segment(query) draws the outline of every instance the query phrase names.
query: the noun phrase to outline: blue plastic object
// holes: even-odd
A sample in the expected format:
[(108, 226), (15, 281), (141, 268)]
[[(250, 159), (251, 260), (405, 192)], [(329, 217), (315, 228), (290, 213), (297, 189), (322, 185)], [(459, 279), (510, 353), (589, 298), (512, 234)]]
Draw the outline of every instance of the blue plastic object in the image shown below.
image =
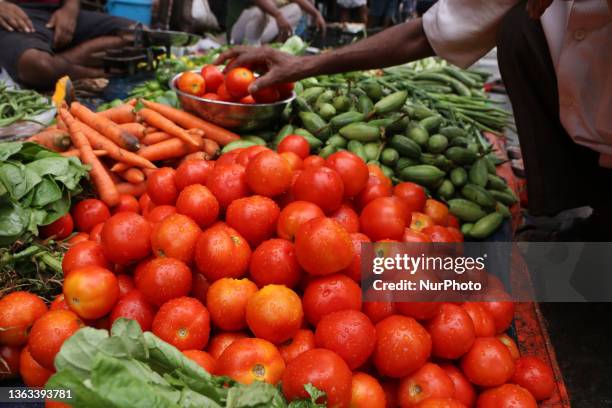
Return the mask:
[(121, 17), (140, 22), (146, 25), (150, 25), (151, 21), (151, 16), (152, 0), (108, 0), (106, 7), (108, 15), (111, 15)]

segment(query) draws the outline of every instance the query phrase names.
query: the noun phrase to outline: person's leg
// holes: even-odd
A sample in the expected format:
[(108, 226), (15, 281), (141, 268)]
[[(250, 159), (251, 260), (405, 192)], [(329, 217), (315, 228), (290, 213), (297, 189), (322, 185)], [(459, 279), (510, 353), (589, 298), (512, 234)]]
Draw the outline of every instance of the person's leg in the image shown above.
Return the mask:
[(262, 10), (257, 7), (254, 7), (250, 9), (250, 17), (248, 21), (245, 26), (245, 35), (244, 42), (251, 45), (259, 45), (261, 40), (261, 36), (264, 29), (267, 23), (268, 17)]
[(65, 75), (69, 75), (73, 79), (91, 78), (104, 76), (104, 71), (101, 69), (88, 67), (74, 63), (65, 58), (62, 54), (52, 54), (48, 52), (32, 48), (25, 51), (21, 56), (17, 65), (19, 82), (20, 81), (29, 86), (43, 88), (49, 88), (53, 86), (58, 79)]
[(249, 22), (251, 18), (251, 9), (247, 9), (242, 11), (242, 12), (234, 24), (231, 28), (231, 33), (230, 37), (233, 44), (240, 44), (244, 43), (245, 39), (246, 26)]
[[(280, 11), (284, 17), (291, 26), (294, 32), (298, 25), (303, 14), (301, 9), (296, 3), (292, 3), (287, 5), (280, 8)], [(268, 18), (268, 21), (261, 35), (261, 43), (266, 44), (274, 41), (278, 34), (278, 27), (276, 22), (273, 18)]]

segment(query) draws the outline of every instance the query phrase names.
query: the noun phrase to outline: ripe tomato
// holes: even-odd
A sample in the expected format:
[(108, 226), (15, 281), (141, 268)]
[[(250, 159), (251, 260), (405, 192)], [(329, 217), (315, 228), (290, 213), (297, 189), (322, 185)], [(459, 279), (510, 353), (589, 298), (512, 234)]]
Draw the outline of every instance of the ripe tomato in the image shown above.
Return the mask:
[(453, 382), (454, 386), (454, 393), (453, 398), (459, 401), (469, 408), (474, 406), (476, 399), (476, 392), (474, 387), (460, 370), (455, 366), (451, 364), (443, 364), (441, 367)]
[(248, 279), (241, 279), (223, 278), (216, 281), (210, 285), (207, 295), (207, 305), (213, 324), (217, 327), (223, 330), (240, 330), (247, 327), (246, 316), (246, 308), (248, 302), (258, 290), (256, 285)]
[(304, 292), (303, 299), (303, 305), (306, 318), (308, 322), (314, 326), (318, 324), (322, 317), (333, 312), (350, 309), (359, 311), (361, 308), (361, 289), (353, 280), (342, 274), (335, 274), (312, 280), (307, 286)]
[(248, 195), (248, 187), (246, 181), (246, 171), (243, 166), (236, 164), (229, 164), (227, 165), (216, 165), (210, 175), (206, 185), (217, 199), (222, 208), (226, 208), (233, 201), (237, 199)]
[(177, 80), (177, 86), (180, 91), (193, 95), (199, 96), (205, 93), (206, 89), (206, 85), (203, 76), (190, 71), (186, 71), (181, 74)]
[(71, 238), (66, 242), (68, 247), (70, 247), (80, 242), (86, 241), (89, 240), (89, 233), (80, 232), (78, 233), (77, 233)]
[(454, 359), (458, 358), (470, 350), (475, 340), (475, 332), (474, 325), (468, 313), (462, 307), (449, 303), (444, 303), (440, 307), (438, 312), (434, 318), (427, 323), (427, 329), (431, 336), (432, 342), (432, 353), (434, 356), (446, 359)]
[(74, 312), (83, 319), (98, 319), (109, 313), (119, 298), (119, 286), (115, 275), (107, 269), (97, 266), (86, 266), (72, 271), (65, 279), (63, 287), (63, 292), (66, 302), (70, 308)]
[(218, 99), (221, 101), (232, 101), (234, 98), (230, 95), (228, 91), (225, 83), (222, 83), (217, 90)]
[(285, 99), (290, 97), (291, 96), (292, 96), (295, 85), (293, 82), (288, 82), (290, 83), (285, 83), (277, 84), (276, 87), (278, 90), (280, 94), (281, 98)]
[(448, 398), (453, 397), (454, 393), (454, 385), (452, 381), (442, 368), (435, 364), (431, 363), (426, 363), (415, 372), (402, 380), (399, 387), (399, 397), (400, 407), (405, 408), (410, 408), (431, 397)]
[(418, 212), (412, 212), (411, 217), (410, 229), (414, 230), (412, 231), (422, 232), (425, 228), (435, 226), (434, 221), (428, 215)]
[(440, 308), (441, 304), (436, 302), (396, 302), (395, 306), (398, 312), (406, 316), (412, 317), (418, 320), (428, 320), (432, 318), (437, 315)]
[(409, 228), (406, 228), (402, 237), (402, 242), (421, 243), (431, 242), (431, 240), (429, 236), (423, 232), (415, 231)]
[(19, 362), (19, 373), (24, 383), (29, 387), (44, 387), (48, 380), (54, 373), (56, 369), (49, 370), (40, 365), (32, 356), (27, 345), (21, 352)]
[(186, 350), (182, 352), (186, 357), (192, 360), (206, 371), (211, 374), (215, 374), (217, 370), (217, 363), (215, 359), (208, 353), (204, 351), (200, 350)]
[(385, 393), (380, 383), (374, 377), (362, 372), (355, 372), (352, 378), (351, 397), (350, 408), (385, 408), (386, 404), (386, 400)]
[(105, 223), (100, 223), (92, 228), (89, 235), (89, 240), (96, 243), (101, 244), (102, 239), (101, 238), (101, 234), (104, 224)]
[(464, 242), (464, 237), (460, 230), (456, 228), (452, 227), (447, 227), (446, 229), (448, 233), (449, 234), (450, 234), (451, 241), (449, 242)]
[(155, 224), (160, 222), (170, 215), (176, 214), (176, 207), (169, 205), (160, 205), (162, 206), (157, 206), (152, 209), (148, 213), (144, 218), (151, 223), (154, 228)]
[(295, 240), (296, 255), (301, 266), (309, 273), (313, 275), (326, 275), (341, 271), (349, 266), (353, 259), (354, 253), (352, 241), (347, 231), (337, 222), (329, 218), (322, 217), (313, 219), (305, 223), (298, 229)]
[(164, 167), (154, 171), (147, 177), (147, 193), (155, 205), (174, 205), (178, 195), (178, 190), (175, 181), (175, 170), (169, 167)]
[(320, 156), (316, 155), (310, 155), (304, 159), (303, 165), (304, 169), (311, 167), (320, 167), (325, 165), (325, 159)]
[(545, 400), (551, 397), (555, 388), (555, 379), (552, 369), (538, 357), (528, 356), (520, 357), (516, 362), (516, 366), (514, 374), (510, 381), (519, 385), (529, 391), (537, 401)]
[(151, 245), (154, 254), (159, 257), (168, 257), (175, 258), (188, 264), (192, 260), (196, 243), (202, 231), (195, 222), (187, 216), (182, 214), (172, 214), (156, 224), (153, 229), (151, 236)]
[(241, 332), (222, 332), (215, 335), (210, 339), (207, 350), (212, 357), (217, 361), (221, 355), (226, 348), (236, 340), (249, 337), (245, 333)]
[(285, 285), (290, 288), (296, 287), (302, 275), (302, 271), (297, 259), (294, 245), (289, 241), (282, 239), (271, 239), (260, 244), (253, 253), (250, 262), (250, 275), (254, 282), (260, 287), (271, 284)]
[(520, 357), (520, 353), (518, 349), (518, 347), (516, 343), (511, 337), (504, 333), (500, 334), (495, 337), (502, 342), (508, 349), (512, 357), (515, 361)]
[(342, 272), (359, 284), (360, 284), (361, 280), (361, 247), (362, 243), (366, 242), (371, 242), (371, 240), (364, 234), (358, 232), (349, 234), (353, 245), (353, 250), (354, 254), (350, 265), (344, 270)]
[(387, 197), (391, 196), (392, 190), (390, 186), (382, 181), (377, 177), (370, 174), (365, 187), (356, 197), (356, 202), (359, 208), (363, 208), (370, 202), (377, 198), (382, 197)]
[(367, 164), (358, 156), (348, 151), (341, 151), (331, 154), (326, 160), (325, 166), (335, 170), (341, 177), (344, 187), (344, 197), (353, 197), (360, 193), (366, 186), (369, 175)]
[(263, 151), (250, 160), (246, 169), (246, 180), (249, 187), (255, 193), (268, 197), (272, 197), (281, 194), (289, 189), (291, 185), (292, 171), (286, 160), (281, 157), (278, 153), (271, 151)]
[(96, 242), (90, 241), (83, 241), (72, 246), (65, 254), (62, 261), (62, 269), (65, 277), (73, 270), (88, 266), (99, 266), (103, 268), (110, 269), (110, 264), (104, 255), (102, 246)]
[(279, 344), (293, 337), (297, 332), (301, 326), (303, 317), (302, 303), (298, 295), (292, 290), (282, 285), (267, 285), (258, 291), (248, 302), (246, 309), (246, 320), (250, 329), (257, 337), (262, 338), (276, 344)]
[(432, 344), (430, 336), (424, 328), (413, 318), (397, 315), (393, 315), (376, 324), (377, 342), (374, 354), (374, 364), (381, 375), (398, 378), (410, 375), (421, 367), (428, 359), (431, 353)]
[[(213, 101), (220, 101), (222, 100), (220, 96), (218, 94), (214, 93), (205, 93), (205, 94), (201, 96), (204, 100), (205, 99)], [(227, 100), (229, 100), (228, 98)]]
[(495, 323), (496, 333), (501, 333), (507, 330), (511, 325), (514, 314), (514, 303), (508, 294), (501, 290), (493, 290), (488, 293), (492, 298), (500, 300), (492, 301), (479, 302), (493, 317)]
[(328, 349), (333, 351), (343, 358), (352, 371), (362, 366), (370, 356), (374, 350), (376, 341), (376, 330), (367, 316), (359, 311), (349, 309), (328, 314), (322, 317), (317, 325), (315, 335), (315, 340), (318, 347)]
[(140, 206), (137, 199), (133, 195), (127, 194), (120, 194), (119, 198), (119, 202), (113, 209), (113, 214), (124, 211), (129, 212), (140, 213)]
[(289, 240), (293, 240), (297, 231), (301, 225), (312, 219), (325, 216), (320, 207), (315, 204), (305, 201), (294, 201), (286, 206), (280, 213), (277, 224), (277, 233), (280, 238)]
[(447, 243), (456, 241), (453, 234), (445, 227), (439, 225), (436, 225), (423, 228), (422, 231), (425, 234), (430, 238), (431, 242)]
[(179, 195), (176, 204), (176, 210), (179, 214), (183, 214), (189, 217), (196, 222), (199, 226), (203, 228), (211, 224), (216, 221), (219, 214), (219, 204), (217, 200), (207, 187), (200, 184), (193, 184), (183, 189)]
[(226, 74), (225, 79), (225, 85), (229, 94), (234, 98), (238, 99), (247, 96), (249, 93), (248, 89), (251, 83), (255, 82), (255, 77), (253, 73), (248, 69), (243, 67), (239, 67), (233, 69)]
[(119, 287), (119, 299), (123, 298), (126, 294), (135, 289), (135, 285), (133, 279), (131, 275), (123, 274), (117, 274), (116, 276)]
[(461, 226), (459, 221), (457, 217), (452, 214), (449, 213), (448, 216), (448, 223), (447, 221), (448, 227), (455, 228), (455, 229), (460, 230)]
[(360, 224), (359, 220), (359, 216), (351, 206), (345, 203), (340, 206), (340, 208), (331, 214), (330, 213), (330, 218), (335, 220), (339, 223), (345, 228), (347, 232), (351, 233), (355, 233), (359, 232)]
[(20, 291), (9, 293), (0, 299), (0, 344), (10, 346), (18, 346), (26, 343), (28, 339), (28, 335), (33, 324), (42, 316), (47, 312), (47, 307), (42, 299), (35, 295), (28, 292)]
[(528, 390), (518, 385), (512, 384), (505, 384), (498, 387), (487, 390), (480, 395), (477, 402), (477, 408), (513, 408), (517, 407), (524, 408), (537, 408), (537, 403), (535, 399)]
[(101, 233), (101, 242), (104, 254), (109, 261), (122, 265), (128, 264), (146, 257), (151, 252), (151, 244), (150, 242), (151, 230), (150, 224), (141, 216), (134, 213), (122, 212), (114, 215), (107, 221), (103, 225)]
[(384, 239), (401, 240), (404, 234), (408, 212), (402, 201), (396, 197), (381, 197), (373, 200), (367, 204), (361, 213), (360, 219), (361, 231), (374, 241), (378, 241)]
[(498, 386), (506, 382), (512, 377), (515, 367), (514, 362), (506, 346), (501, 343), (498, 339), (491, 337), (476, 338), (471, 349), (463, 357), (461, 361), (461, 368), (469, 380), (476, 385), (488, 387)]
[(61, 310), (54, 310), (46, 313), (37, 320), (32, 327), (29, 335), (28, 348), (32, 358), (42, 366), (48, 370), (54, 370), (54, 358), (59, 351), (64, 341), (84, 325), (77, 315), (71, 311)]
[(49, 310), (70, 310), (70, 309), (66, 303), (64, 297), (63, 292), (55, 297), (53, 301), (50, 305)]
[(385, 185), (391, 189), (392, 187), (392, 182), (384, 173), (379, 165), (372, 163), (371, 163), (367, 165), (369, 174), (376, 177)]
[(176, 170), (175, 175), (175, 184), (178, 191), (182, 191), (186, 187), (195, 184), (205, 185), (215, 165), (215, 162), (204, 160), (188, 160), (181, 163)]
[(94, 226), (104, 222), (111, 217), (109, 209), (103, 202), (97, 199), (85, 199), (76, 204), (72, 209), (72, 215), (78, 231), (85, 232), (90, 232)]
[(280, 213), (280, 209), (276, 203), (270, 198), (257, 195), (246, 197), (235, 200), (228, 206), (226, 214), (226, 221), (229, 226), (237, 230), (249, 243), (253, 248), (273, 235), (276, 228), (276, 224)]
[(342, 179), (338, 172), (332, 169), (325, 167), (310, 167), (304, 169), (297, 178), (292, 188), (292, 193), (296, 200), (312, 202), (317, 205), (326, 213), (331, 213), (337, 210), (341, 206), (344, 192), (344, 187)]
[(417, 405), (416, 408), (466, 408), (466, 406), (461, 402), (453, 398), (443, 398), (431, 397), (425, 400), (424, 400)]
[(271, 343), (263, 339), (255, 338), (242, 338), (234, 341), (226, 348), (217, 361), (219, 375), (223, 375), (228, 376), (237, 381), (244, 384), (250, 384), (256, 381), (261, 381), (273, 384), (277, 384), (281, 378), (285, 369), (285, 364), (277, 348)]
[[(342, 408), (348, 408), (351, 400), (352, 373), (342, 358), (330, 350), (315, 348), (301, 354), (288, 364), (282, 377), (282, 390), (287, 400), (292, 401), (297, 399), (310, 398), (303, 385), (309, 384), (326, 393), (326, 406)], [(318, 404), (324, 401), (317, 400)]]
[(276, 102), (280, 99), (280, 95), (279, 90), (275, 87), (266, 87), (268, 88), (263, 88), (257, 91), (252, 95), (255, 101), (259, 104), (268, 104)]
[(310, 146), (306, 139), (299, 135), (288, 135), (278, 144), (277, 151), (280, 153), (288, 152), (292, 152), (298, 155), (301, 159), (305, 159), (309, 156), (310, 152)]
[(74, 225), (72, 217), (70, 213), (66, 213), (66, 214), (59, 218), (55, 221), (50, 224), (41, 227), (40, 232), (41, 237), (46, 238), (52, 237), (56, 240), (61, 240), (66, 238), (72, 234)]
[(391, 302), (364, 302), (362, 307), (363, 311), (368, 317), (373, 324), (375, 324), (384, 319), (396, 313), (395, 305)]
[(434, 199), (427, 199), (425, 203), (424, 210), (423, 212), (427, 215), (438, 225), (443, 226), (447, 226), (448, 222), (448, 218), (449, 212), (448, 207), (443, 203)]
[(396, 185), (393, 191), (393, 195), (401, 199), (406, 205), (409, 212), (422, 212), (424, 209), (427, 197), (424, 188), (416, 183), (408, 182), (403, 182)]
[(203, 78), (205, 82), (206, 92), (211, 93), (216, 93), (220, 85), (224, 83), (224, 77), (222, 72), (217, 66), (209, 64), (203, 66), (200, 73)]
[(287, 364), (304, 352), (315, 348), (315, 338), (313, 333), (311, 330), (303, 329), (299, 329), (293, 338), (284, 343), (279, 346), (279, 351), (286, 364)]
[(129, 292), (116, 303), (110, 315), (110, 320), (111, 326), (118, 318), (125, 318), (135, 320), (140, 326), (143, 331), (150, 331), (155, 314), (155, 308), (148, 302), (140, 291), (135, 289)]
[(234, 229), (224, 224), (216, 224), (203, 232), (198, 239), (195, 249), (195, 262), (200, 272), (206, 277), (208, 281), (212, 282), (224, 277), (230, 277), (237, 278), (241, 277), (246, 273), (250, 259), (251, 253), (250, 247), (244, 238)]
[(467, 302), (460, 305), (467, 313), (470, 317), (474, 325), (474, 330), (476, 337), (491, 337), (495, 335), (495, 324), (492, 315), (478, 303), (471, 302)]
[(241, 165), (246, 168), (252, 159), (260, 153), (267, 151), (272, 151), (265, 146), (256, 145), (245, 148), (237, 155), (236, 159), (236, 163)]
[(156, 258), (140, 263), (136, 269), (134, 277), (136, 287), (143, 295), (148, 302), (154, 305), (160, 306), (172, 299), (186, 296), (190, 292), (192, 285), (192, 275), (191, 271), (187, 265), (178, 259), (164, 257), (162, 258)]
[(0, 380), (15, 378), (19, 376), (19, 367), (21, 351), (21, 347), (15, 346), (0, 346)]
[[(303, 165), (303, 161), (296, 153), (288, 151), (289, 152), (286, 152), (280, 153), (280, 156), (288, 163), (290, 168), (292, 172), (302, 169)], [(292, 182), (291, 186), (293, 183), (293, 172), (292, 175)]]
[(146, 217), (149, 211), (155, 206), (154, 204), (147, 193), (143, 193), (139, 199), (139, 203), (141, 215), (145, 216)]
[(161, 306), (154, 318), (152, 325), (152, 332), (163, 340), (171, 344), (180, 350), (184, 350), (195, 349), (199, 350), (204, 348), (208, 341), (210, 330), (210, 320), (208, 311), (205, 306), (195, 299), (187, 297), (180, 297), (168, 301)]

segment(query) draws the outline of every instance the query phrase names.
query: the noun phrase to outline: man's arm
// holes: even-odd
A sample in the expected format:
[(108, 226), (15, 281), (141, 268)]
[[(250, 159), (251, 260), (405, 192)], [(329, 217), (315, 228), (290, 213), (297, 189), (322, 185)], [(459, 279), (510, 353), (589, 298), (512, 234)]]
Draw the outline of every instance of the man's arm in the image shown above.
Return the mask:
[(255, 5), (275, 19), (278, 27), (279, 33), (277, 39), (279, 41), (283, 41), (287, 38), (292, 35), (292, 27), (282, 14), (274, 1), (275, 0), (254, 0)]
[(434, 51), (431, 47), (424, 32), (421, 18), (399, 25), (395, 26), (371, 37), (340, 49), (315, 56), (301, 57), (296, 57), (272, 49), (268, 47), (236, 47), (221, 54), (217, 60), (217, 64), (232, 59), (226, 70), (239, 66), (246, 66), (263, 64), (267, 66), (268, 72), (251, 85), (250, 91), (255, 92), (259, 89), (280, 83), (295, 81), (305, 77), (351, 71), (387, 67), (434, 55)]
[(326, 32), (326, 24), (325, 20), (317, 8), (308, 0), (291, 0), (295, 3), (305, 12), (314, 18), (316, 26), (324, 36)]
[(55, 49), (62, 49), (69, 45), (72, 40), (76, 26), (78, 15), (80, 8), (80, 0), (65, 0), (61, 8), (54, 12), (46, 26), (54, 30), (54, 35), (53, 44)]

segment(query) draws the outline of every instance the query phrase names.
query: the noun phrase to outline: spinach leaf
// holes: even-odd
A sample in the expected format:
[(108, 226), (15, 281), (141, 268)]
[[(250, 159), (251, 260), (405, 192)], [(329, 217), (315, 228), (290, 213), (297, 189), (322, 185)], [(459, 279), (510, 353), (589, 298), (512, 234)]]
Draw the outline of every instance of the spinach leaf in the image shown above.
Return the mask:
[(25, 232), (29, 226), (30, 213), (19, 205), (18, 203), (10, 202), (0, 203), (0, 245), (6, 245), (11, 243)]
[(62, 197), (62, 192), (55, 181), (49, 176), (45, 176), (40, 183), (36, 184), (35, 192), (32, 201), (30, 205), (36, 207), (43, 207), (48, 204), (50, 204), (61, 199)]
[(4, 161), (8, 159), (10, 157), (16, 154), (22, 149), (23, 143), (17, 142), (3, 142), (5, 143), (0, 143), (0, 161)]

